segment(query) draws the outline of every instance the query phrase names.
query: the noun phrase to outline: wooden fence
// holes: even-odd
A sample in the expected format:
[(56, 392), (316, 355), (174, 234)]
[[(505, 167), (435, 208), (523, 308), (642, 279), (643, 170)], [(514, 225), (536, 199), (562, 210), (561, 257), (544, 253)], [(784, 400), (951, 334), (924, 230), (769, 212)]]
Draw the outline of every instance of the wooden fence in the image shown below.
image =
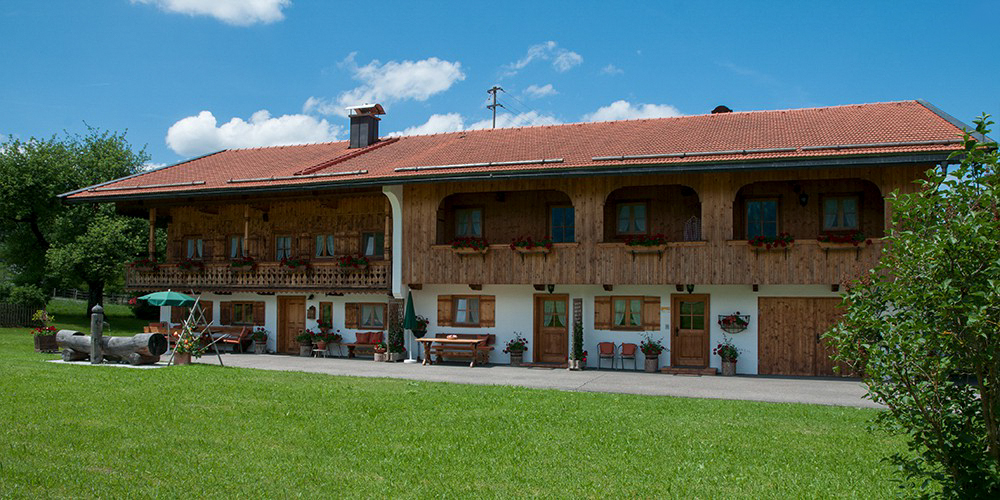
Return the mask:
[(33, 312), (32, 308), (28, 306), (17, 304), (12, 304), (0, 303), (0, 327), (16, 327), (29, 326)]
[[(88, 291), (83, 291), (76, 289), (53, 289), (51, 297), (56, 298), (63, 298), (84, 301), (84, 302), (88, 301), (89, 295)], [(123, 294), (104, 294), (104, 304), (115, 304), (128, 305), (128, 301), (135, 295)]]

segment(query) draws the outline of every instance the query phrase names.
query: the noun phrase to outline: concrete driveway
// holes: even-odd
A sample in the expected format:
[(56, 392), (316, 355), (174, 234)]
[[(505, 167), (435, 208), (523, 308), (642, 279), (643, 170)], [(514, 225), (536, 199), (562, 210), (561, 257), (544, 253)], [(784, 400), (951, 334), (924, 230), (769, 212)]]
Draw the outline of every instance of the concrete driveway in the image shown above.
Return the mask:
[[(512, 367), (504, 365), (469, 368), (467, 364), (424, 365), (401, 363), (378, 363), (362, 359), (326, 358), (311, 358), (277, 355), (223, 354), (224, 366), (367, 377), (377, 377), (481, 385), (504, 385), (557, 390), (758, 401), (784, 403), (798, 403), (877, 408), (881, 406), (863, 398), (866, 389), (858, 380), (745, 376), (728, 377), (714, 376), (687, 376), (617, 370), (598, 370), (572, 371), (561, 369)], [(216, 357), (205, 355), (198, 363), (218, 364)]]

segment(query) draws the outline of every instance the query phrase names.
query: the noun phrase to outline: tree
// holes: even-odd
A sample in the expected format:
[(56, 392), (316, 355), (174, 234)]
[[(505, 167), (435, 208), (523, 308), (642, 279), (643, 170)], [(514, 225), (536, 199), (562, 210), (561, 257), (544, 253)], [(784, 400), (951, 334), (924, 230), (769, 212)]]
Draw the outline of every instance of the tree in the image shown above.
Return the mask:
[(902, 486), (928, 494), (963, 497), (1000, 497), (1000, 277), (1000, 176), (995, 143), (981, 143), (993, 122), (985, 115), (976, 120), (976, 134), (967, 133), (959, 167), (949, 172), (947, 164), (928, 171), (920, 192), (890, 196), (893, 213), (886, 251), (878, 267), (852, 285), (845, 294), (846, 313), (842, 322), (826, 335), (838, 350), (834, 358), (848, 364), (868, 385), (868, 397), (888, 407), (875, 421), (891, 432), (907, 435), (909, 451), (891, 458), (900, 467)]
[[(51, 248), (69, 245), (91, 231), (95, 221), (107, 221), (106, 217), (117, 217), (111, 208), (98, 205), (65, 205), (56, 195), (139, 172), (149, 158), (144, 149), (134, 152), (124, 135), (88, 127), (86, 135), (68, 134), (61, 138), (19, 140), (11, 137), (0, 146), (0, 259), (8, 265), (12, 275), (12, 286), (31, 291), (20, 295), (33, 296), (57, 283), (85, 283), (99, 287), (91, 295), (91, 305), (102, 300), (103, 284), (121, 270), (105, 276), (98, 286), (94, 272), (79, 272), (80, 266), (71, 275), (57, 275), (50, 267), (46, 256)], [(111, 225), (115, 230), (127, 228), (131, 237), (142, 239), (146, 233), (131, 226)], [(66, 263), (65, 251), (54, 262)], [(67, 271), (68, 267), (60, 266), (61, 273)]]

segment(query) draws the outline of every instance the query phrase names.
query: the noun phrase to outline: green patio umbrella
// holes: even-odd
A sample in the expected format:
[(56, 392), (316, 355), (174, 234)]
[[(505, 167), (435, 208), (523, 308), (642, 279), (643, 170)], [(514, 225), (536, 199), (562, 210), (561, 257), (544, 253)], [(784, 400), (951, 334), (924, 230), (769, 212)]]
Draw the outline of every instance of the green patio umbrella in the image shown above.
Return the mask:
[(151, 305), (156, 306), (174, 306), (187, 307), (192, 306), (196, 303), (196, 299), (190, 296), (180, 293), (167, 290), (168, 291), (154, 292), (137, 298), (146, 301)]
[[(406, 330), (410, 330), (412, 335), (414, 330), (418, 325), (413, 303), (412, 292), (408, 292), (403, 322), (403, 328)], [(406, 362), (417, 362), (413, 357), (415, 346), (409, 351), (409, 358)], [(413, 338), (416, 338), (415, 334)]]

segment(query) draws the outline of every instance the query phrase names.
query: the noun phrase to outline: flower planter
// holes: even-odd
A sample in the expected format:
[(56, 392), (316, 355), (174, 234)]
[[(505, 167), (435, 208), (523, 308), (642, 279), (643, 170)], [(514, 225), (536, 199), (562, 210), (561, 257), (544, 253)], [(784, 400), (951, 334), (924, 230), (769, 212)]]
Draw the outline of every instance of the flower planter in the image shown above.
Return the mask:
[(485, 255), (489, 251), (488, 247), (483, 249), (464, 247), (458, 248), (451, 248), (452, 252), (459, 256), (466, 255)]
[(56, 334), (51, 334), (49, 335), (34, 335), (34, 347), (36, 352), (54, 352), (58, 351), (58, 346), (56, 342)]
[(384, 362), (387, 360), (388, 356), (386, 352), (375, 352), (374, 355), (374, 361), (377, 362)]
[(537, 246), (532, 248), (520, 247), (514, 247), (513, 250), (518, 253), (522, 255), (537, 254), (541, 254), (543, 255), (551, 253), (552, 249), (541, 246)]
[(523, 352), (510, 352), (510, 366), (518, 367), (522, 365), (523, 359)]
[(231, 272), (243, 274), (244, 273), (249, 273), (253, 271), (254, 270), (254, 266), (231, 266), (230, 268)]
[(666, 250), (667, 246), (665, 243), (661, 245), (626, 245), (625, 247), (628, 252), (635, 254), (650, 254), (655, 253), (659, 254)]
[(796, 246), (794, 242), (787, 244), (784, 246), (773, 244), (768, 249), (767, 245), (758, 246), (750, 245), (748, 247), (756, 253), (761, 252), (782, 251), (789, 250)]
[(259, 342), (255, 341), (254, 344), (254, 353), (257, 354), (262, 354), (266, 353), (266, 342)]
[(300, 357), (312, 357), (312, 344), (303, 344), (299, 343), (300, 353)]
[(158, 266), (133, 266), (133, 270), (140, 272), (154, 272), (158, 270)]
[(427, 330), (412, 330), (412, 335), (417, 339), (423, 338), (427, 333)]
[(395, 362), (402, 361), (404, 358), (404, 353), (400, 352), (391, 352), (389, 353), (388, 354), (388, 361), (391, 362)]
[(650, 355), (645, 357), (645, 372), (652, 373), (656, 372), (658, 369), (658, 356), (654, 356)]
[(586, 360), (574, 360), (570, 359), (569, 362), (569, 369), (574, 371), (585, 370), (586, 368)]
[(736, 360), (727, 360), (723, 359), (722, 362), (722, 376), (734, 376), (736, 373)]
[(174, 355), (173, 363), (176, 365), (187, 365), (192, 363), (192, 357), (190, 353), (179, 353), (179, 352)]

